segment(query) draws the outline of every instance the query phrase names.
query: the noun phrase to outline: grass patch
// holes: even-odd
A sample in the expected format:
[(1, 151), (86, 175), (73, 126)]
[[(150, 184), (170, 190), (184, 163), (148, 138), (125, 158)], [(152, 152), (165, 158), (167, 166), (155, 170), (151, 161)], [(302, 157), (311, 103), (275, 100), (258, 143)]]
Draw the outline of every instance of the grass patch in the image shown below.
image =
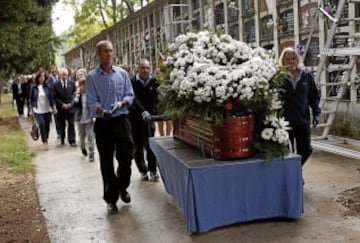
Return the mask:
[(5, 117), (13, 116), (17, 116), (17, 112), (16, 107), (13, 107), (12, 104), (13, 100), (12, 99), (12, 95), (8, 94), (4, 95), (4, 94), (1, 95), (0, 112), (0, 116)]
[(12, 101), (11, 95), (2, 95), (2, 101), (0, 104), (0, 159), (0, 167), (5, 169), (13, 173), (17, 174), (21, 174), (31, 172), (34, 170), (34, 166), (31, 162), (33, 156), (31, 151), (28, 146), (25, 135), (19, 126), (16, 109), (13, 108), (11, 103)]

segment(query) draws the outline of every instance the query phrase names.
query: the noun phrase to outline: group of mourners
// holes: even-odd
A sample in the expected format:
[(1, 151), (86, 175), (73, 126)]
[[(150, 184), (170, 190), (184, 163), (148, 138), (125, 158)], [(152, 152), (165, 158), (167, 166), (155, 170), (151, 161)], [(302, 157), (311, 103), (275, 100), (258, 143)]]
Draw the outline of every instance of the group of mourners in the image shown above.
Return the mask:
[[(104, 40), (97, 43), (96, 48), (99, 65), (89, 72), (83, 68), (76, 69), (74, 77), (69, 69), (52, 67), (48, 75), (44, 70), (39, 70), (34, 77), (33, 83), (24, 86), (22, 81), (13, 83), (13, 93), (18, 107), (19, 115), (24, 115), (18, 95), (26, 93), (29, 115), (35, 117), (40, 129), (41, 140), (45, 149), (48, 149), (50, 122), (54, 119), (58, 138), (63, 146), (66, 137), (71, 147), (77, 147), (74, 122), (77, 122), (81, 153), (88, 158), (90, 162), (94, 161), (95, 143), (99, 156), (101, 173), (103, 181), (103, 198), (107, 205), (108, 214), (114, 214), (118, 213), (117, 202), (119, 198), (125, 203), (129, 203), (131, 198), (127, 189), (130, 183), (131, 169), (131, 162), (133, 158), (141, 175), (141, 180), (159, 181), (156, 157), (149, 146), (149, 138), (155, 135), (155, 123), (153, 116), (158, 114), (157, 105), (159, 100), (158, 91), (159, 83), (151, 73), (151, 67), (149, 61), (145, 59), (140, 60), (136, 71), (113, 65), (113, 46), (111, 42)], [(289, 47), (284, 49), (280, 57), (280, 64), (289, 71), (283, 86), (283, 92), (281, 96), (284, 103), (284, 117), (290, 124), (289, 134), (291, 145), (301, 157), (302, 165), (306, 162), (312, 151), (310, 138), (311, 134), (311, 126), (315, 127), (319, 122), (320, 109), (319, 104), (319, 95), (312, 74), (301, 67), (300, 57), (293, 48)], [(163, 123), (158, 123), (159, 133), (163, 135)], [(166, 135), (170, 135), (171, 129), (168, 122)], [(114, 168), (114, 156), (117, 161), (117, 169)], [(313, 115), (310, 115), (310, 106)], [(146, 161), (144, 154), (146, 150)]]

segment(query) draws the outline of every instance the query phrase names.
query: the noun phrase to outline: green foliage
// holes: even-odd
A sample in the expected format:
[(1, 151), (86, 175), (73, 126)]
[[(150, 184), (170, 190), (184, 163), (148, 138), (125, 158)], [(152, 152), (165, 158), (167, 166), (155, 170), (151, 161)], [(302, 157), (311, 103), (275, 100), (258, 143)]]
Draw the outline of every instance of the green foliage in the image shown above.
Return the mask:
[(14, 74), (29, 73), (33, 72), (40, 67), (45, 67), (53, 63), (55, 55), (55, 48), (59, 45), (59, 41), (54, 35), (52, 30), (51, 9), (53, 1), (20, 0), (16, 1), (4, 1), (0, 10), (0, 59), (0, 72), (4, 79)]
[(2, 142), (0, 145), (0, 167), (5, 168), (14, 173), (25, 173), (33, 171), (34, 167), (31, 162), (32, 154), (27, 144), (24, 133), (20, 130), (14, 131), (5, 130), (0, 130), (0, 138)]
[(5, 95), (1, 96), (0, 109), (0, 116), (3, 117), (17, 116), (17, 112), (16, 108), (12, 106), (12, 95), (10, 94)]
[(285, 146), (279, 146), (279, 144), (274, 143), (270, 141), (265, 140), (261, 138), (260, 134), (254, 133), (255, 137), (254, 142), (254, 148), (264, 157), (265, 163), (271, 163), (272, 159), (277, 158), (283, 158), (284, 156), (285, 155), (289, 153), (289, 147)]
[[(86, 0), (82, 1), (76, 0), (61, 0), (75, 11), (75, 25), (61, 37), (66, 42), (65, 46), (69, 49), (81, 44), (99, 33), (103, 30), (111, 26), (135, 12), (136, 8), (142, 7), (143, 1), (135, 0), (124, 0), (119, 2), (114, 0), (111, 1), (107, 0)], [(145, 1), (149, 3), (153, 1)]]
[(4, 95), (2, 101), (0, 104), (0, 141), (1, 139), (0, 148), (0, 167), (8, 170), (14, 173), (25, 173), (33, 171), (34, 167), (31, 162), (32, 158), (32, 154), (27, 144), (23, 131), (18, 128), (16, 130), (14, 124), (9, 124), (12, 120), (7, 121), (8, 117), (16, 117), (16, 109), (12, 108), (11, 104), (12, 100), (11, 95)]
[(170, 66), (165, 64), (164, 62), (160, 62), (158, 67), (159, 67), (161, 75), (157, 76), (157, 79), (160, 84), (164, 85), (168, 84), (171, 71), (172, 71), (173, 67)]

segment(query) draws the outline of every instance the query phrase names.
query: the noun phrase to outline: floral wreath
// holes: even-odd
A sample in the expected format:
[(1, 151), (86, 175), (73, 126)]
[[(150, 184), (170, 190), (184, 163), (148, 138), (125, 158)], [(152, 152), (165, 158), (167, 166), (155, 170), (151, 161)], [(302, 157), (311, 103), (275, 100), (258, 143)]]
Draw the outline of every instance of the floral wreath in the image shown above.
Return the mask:
[(254, 114), (256, 120), (254, 146), (267, 160), (288, 154), (288, 123), (282, 115), (282, 103), (279, 96), (284, 73), (271, 53), (260, 47), (253, 49), (243, 42), (232, 39), (231, 35), (223, 34), (217, 34), (206, 31), (196, 33), (189, 32), (176, 38), (175, 43), (169, 44), (169, 52), (166, 60), (161, 67), (163, 74), (159, 79), (161, 84), (159, 89), (161, 93), (160, 109), (174, 120), (182, 119), (187, 115), (194, 115), (202, 119), (210, 119), (216, 124), (221, 124), (226, 117), (247, 114)]

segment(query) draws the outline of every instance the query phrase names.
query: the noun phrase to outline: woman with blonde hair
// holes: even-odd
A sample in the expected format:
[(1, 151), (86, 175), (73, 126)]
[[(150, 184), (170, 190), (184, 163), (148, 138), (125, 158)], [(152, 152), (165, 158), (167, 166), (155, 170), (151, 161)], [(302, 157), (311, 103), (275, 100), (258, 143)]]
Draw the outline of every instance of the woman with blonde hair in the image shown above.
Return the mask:
[[(320, 97), (312, 75), (308, 70), (304, 69), (300, 57), (292, 47), (287, 47), (282, 52), (280, 58), (280, 65), (284, 67), (288, 72), (288, 74), (283, 85), (284, 92), (282, 96), (284, 103), (284, 117), (289, 122), (291, 129), (289, 132), (290, 141), (294, 149), (295, 142), (296, 140), (296, 151), (301, 157), (302, 166), (306, 161), (312, 152), (311, 141), (311, 126), (316, 127), (319, 122), (319, 118), (321, 110), (319, 106)], [(311, 108), (312, 114), (312, 120), (311, 120), (309, 107)]]
[[(76, 111), (75, 114), (75, 120), (78, 125), (78, 131), (80, 143), (80, 147), (81, 151), (84, 156), (88, 156), (89, 162), (94, 162), (95, 135), (93, 129), (94, 131), (94, 123), (90, 115), (89, 107), (86, 102), (85, 88), (86, 88), (86, 75), (87, 73), (85, 68), (81, 68), (76, 71), (76, 84), (77, 88), (76, 95), (74, 101), (74, 106)], [(86, 141), (85, 143), (86, 137), (88, 142), (88, 151), (86, 148)]]

